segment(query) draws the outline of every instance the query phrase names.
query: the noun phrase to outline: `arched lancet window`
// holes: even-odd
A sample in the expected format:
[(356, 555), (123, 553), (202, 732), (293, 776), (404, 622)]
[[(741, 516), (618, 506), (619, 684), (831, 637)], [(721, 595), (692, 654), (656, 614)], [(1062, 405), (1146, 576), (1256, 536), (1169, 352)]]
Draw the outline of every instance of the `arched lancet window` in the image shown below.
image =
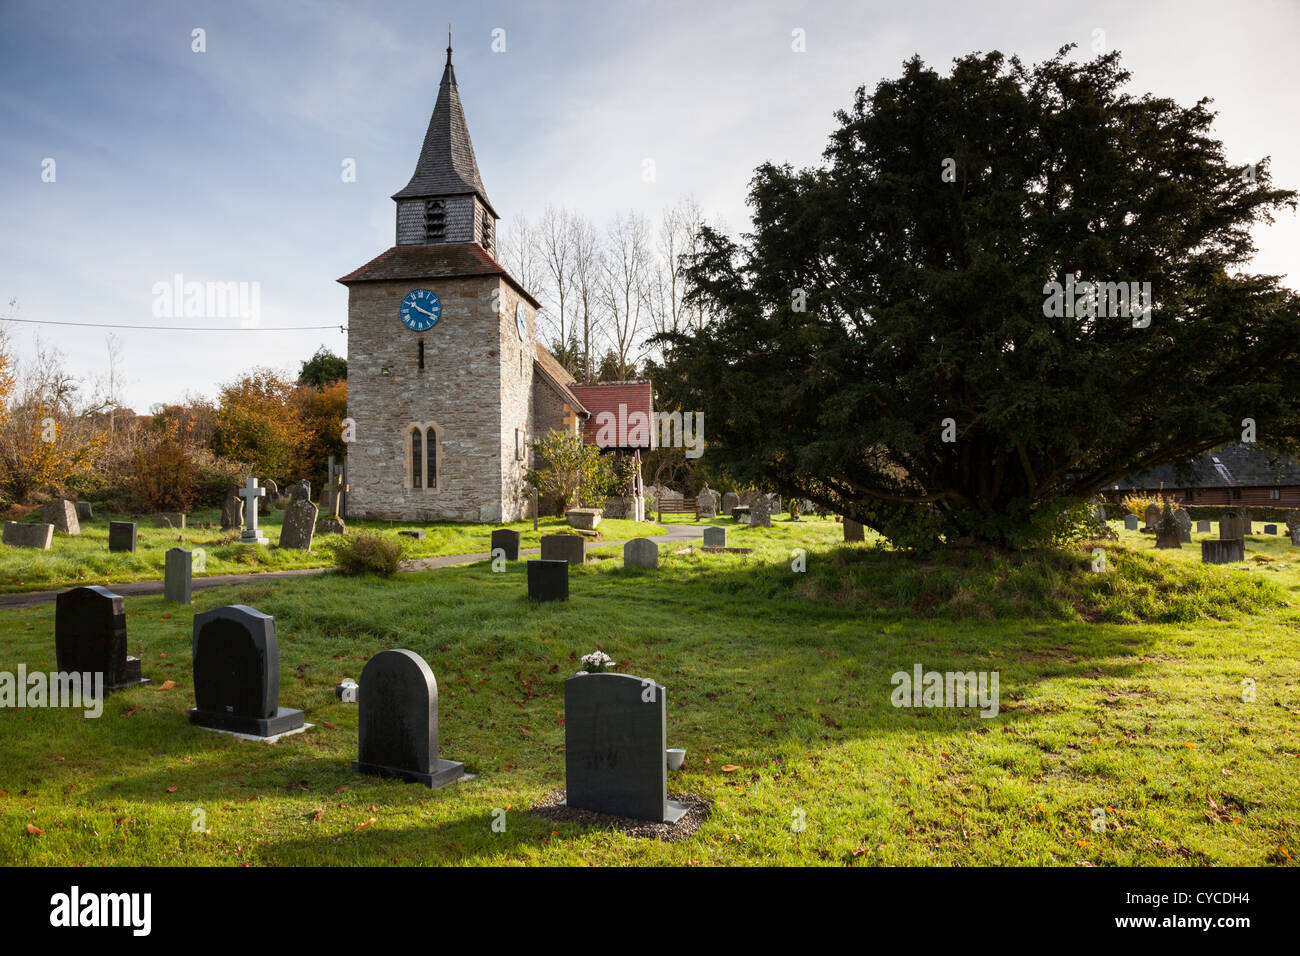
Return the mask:
[(426, 487), (430, 489), (436, 489), (438, 476), (437, 461), (437, 434), (431, 426), (427, 429), (426, 452), (426, 466), (425, 470), (426, 482)]
[(417, 427), (411, 430), (411, 479), (413, 488), (418, 489), (422, 487), (422, 466), (423, 462), (422, 443), (422, 429)]
[(404, 427), (403, 440), (406, 459), (407, 485), (408, 489), (435, 492), (439, 489), (441, 448), (440, 439), (441, 431), (436, 424), (428, 422), (410, 422)]

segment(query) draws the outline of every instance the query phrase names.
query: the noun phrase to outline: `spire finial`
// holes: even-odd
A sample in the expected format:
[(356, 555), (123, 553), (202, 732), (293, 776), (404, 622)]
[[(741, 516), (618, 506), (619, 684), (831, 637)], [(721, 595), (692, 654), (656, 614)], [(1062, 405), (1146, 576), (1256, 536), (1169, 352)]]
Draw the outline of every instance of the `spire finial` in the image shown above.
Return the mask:
[(448, 32), (447, 65), (450, 66), (452, 62), (452, 33), (451, 24), (449, 21)]

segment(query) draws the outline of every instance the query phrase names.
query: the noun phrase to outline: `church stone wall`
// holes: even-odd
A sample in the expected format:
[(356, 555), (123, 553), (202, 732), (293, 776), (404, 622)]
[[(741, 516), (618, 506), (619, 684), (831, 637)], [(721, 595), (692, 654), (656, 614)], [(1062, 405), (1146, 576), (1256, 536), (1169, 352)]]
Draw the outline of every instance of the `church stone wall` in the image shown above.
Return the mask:
[[(501, 364), (501, 454), (502, 470), (500, 492), (503, 505), (503, 520), (517, 520), (530, 514), (531, 491), (526, 489), (524, 475), (531, 456), (526, 444), (534, 437), (531, 426), (536, 332), (536, 318), (532, 306), (525, 302), (524, 307), (527, 314), (527, 336), (523, 341), (519, 338), (515, 317), (516, 309), (522, 298), (504, 281), (498, 280), (502, 305), (499, 328)], [(517, 441), (522, 449), (523, 459), (518, 458)]]
[[(503, 436), (508, 428), (502, 414), (504, 348), (503, 320), (492, 293), (506, 285), (497, 276), (356, 283), (349, 288), (348, 409), (356, 424), (356, 441), (348, 447), (349, 509), (350, 516), (422, 521), (443, 520), (494, 522), (502, 520), (503, 463), (514, 465), (513, 424), (509, 424), (509, 459), (503, 455)], [(407, 488), (410, 464), (406, 435), (410, 423), (436, 424), (442, 430), (440, 474), (436, 490)], [(438, 323), (426, 333), (413, 332), (402, 324), (398, 310), (403, 297), (415, 288), (428, 288), (440, 297), (443, 313)], [(425, 370), (418, 369), (418, 341), (425, 341)], [(517, 347), (512, 305), (509, 315), (510, 333)]]

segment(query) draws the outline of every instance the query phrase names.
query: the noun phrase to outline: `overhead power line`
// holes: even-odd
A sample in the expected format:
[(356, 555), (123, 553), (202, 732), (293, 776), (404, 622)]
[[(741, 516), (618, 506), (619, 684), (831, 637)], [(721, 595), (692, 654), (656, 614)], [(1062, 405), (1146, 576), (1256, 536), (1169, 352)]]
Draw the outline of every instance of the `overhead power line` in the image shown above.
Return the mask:
[(0, 322), (17, 322), (33, 324), (48, 324), (79, 327), (193, 332), (271, 331), (299, 331), (333, 329), (346, 333), (347, 327), (340, 325), (281, 327), (226, 327), (153, 326), (98, 323), (81, 323), (52, 320), (42, 320), (15, 318), (0, 318)]

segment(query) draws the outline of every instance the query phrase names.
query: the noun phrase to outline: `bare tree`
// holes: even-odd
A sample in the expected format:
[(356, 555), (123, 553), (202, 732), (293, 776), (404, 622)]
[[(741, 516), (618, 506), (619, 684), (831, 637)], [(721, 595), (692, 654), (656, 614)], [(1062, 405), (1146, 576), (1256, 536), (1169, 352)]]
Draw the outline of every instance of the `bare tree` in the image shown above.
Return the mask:
[(550, 304), (548, 325), (553, 332), (553, 339), (561, 352), (567, 348), (572, 328), (568, 321), (574, 283), (574, 234), (571, 214), (562, 207), (558, 208), (548, 204), (535, 235), (538, 247), (538, 252), (549, 280), (548, 287)]
[(578, 327), (582, 352), (581, 369), (583, 379), (593, 378), (593, 351), (599, 353), (599, 340), (603, 308), (601, 291), (604, 268), (604, 251), (601, 246), (601, 237), (589, 221), (578, 213), (571, 217), (573, 261), (573, 293), (575, 309), (575, 323)]
[(516, 281), (540, 300), (544, 297), (540, 293), (544, 269), (538, 254), (538, 244), (535, 231), (524, 215), (520, 214), (514, 217), (506, 228), (504, 236), (498, 236), (498, 247), (502, 254), (502, 262)]
[(630, 378), (639, 356), (634, 353), (638, 346), (644, 318), (649, 274), (649, 250), (648, 227), (643, 215), (634, 212), (615, 217), (608, 228), (606, 256), (603, 270), (602, 297), (608, 311), (612, 344), (618, 361), (620, 378)]

